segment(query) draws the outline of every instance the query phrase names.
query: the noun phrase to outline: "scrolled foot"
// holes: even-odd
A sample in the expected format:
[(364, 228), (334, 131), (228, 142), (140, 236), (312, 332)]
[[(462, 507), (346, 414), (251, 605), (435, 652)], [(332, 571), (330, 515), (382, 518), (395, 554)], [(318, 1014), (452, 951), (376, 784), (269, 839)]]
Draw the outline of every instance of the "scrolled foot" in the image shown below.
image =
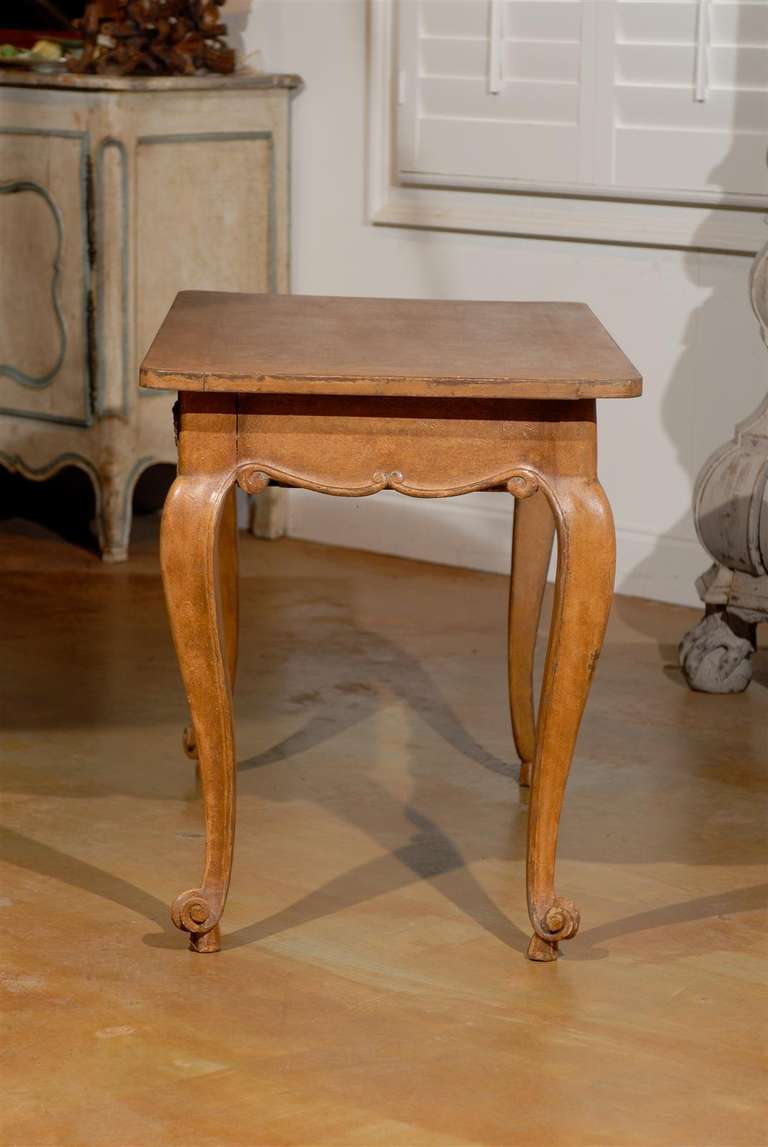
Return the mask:
[(171, 917), (174, 924), (177, 928), (195, 935), (201, 935), (209, 932), (217, 926), (218, 918), (202, 891), (198, 889), (194, 889), (181, 893), (175, 900), (171, 908)]
[(551, 906), (544, 914), (541, 920), (534, 916), (534, 924), (536, 931), (530, 943), (527, 954), (529, 959), (542, 962), (556, 960), (559, 955), (559, 942), (571, 938), (577, 933), (580, 923), (580, 913), (572, 902), (563, 898), (557, 897)]
[(735, 630), (749, 631), (723, 609), (707, 615), (684, 636), (679, 646), (679, 662), (688, 685), (695, 691), (719, 694), (739, 693), (746, 689), (751, 679), (752, 671), (751, 659), (755, 651), (755, 643)]
[(547, 931), (541, 934), (548, 940), (563, 940), (572, 938), (577, 932), (580, 924), (580, 913), (573, 902), (558, 897), (544, 917), (544, 927)]

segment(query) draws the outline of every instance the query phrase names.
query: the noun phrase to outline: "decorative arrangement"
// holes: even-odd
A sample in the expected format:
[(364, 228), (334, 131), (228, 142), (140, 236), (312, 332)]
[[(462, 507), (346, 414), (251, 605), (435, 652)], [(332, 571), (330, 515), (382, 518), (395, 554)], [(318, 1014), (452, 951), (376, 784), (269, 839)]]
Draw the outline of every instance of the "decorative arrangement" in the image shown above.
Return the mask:
[(235, 70), (235, 52), (225, 44), (226, 25), (221, 22), (219, 9), (225, 0), (95, 0), (87, 6), (81, 20), (74, 22), (83, 39), (83, 49), (79, 58), (70, 60), (69, 67), (72, 72), (120, 75), (136, 74), (155, 75), (194, 75), (203, 70), (229, 74)]

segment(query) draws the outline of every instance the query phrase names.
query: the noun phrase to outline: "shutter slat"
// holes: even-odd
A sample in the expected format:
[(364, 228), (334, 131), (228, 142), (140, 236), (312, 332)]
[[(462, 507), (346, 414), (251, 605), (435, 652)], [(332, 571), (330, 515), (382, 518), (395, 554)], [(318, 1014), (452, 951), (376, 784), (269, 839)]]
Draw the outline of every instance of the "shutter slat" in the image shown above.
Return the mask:
[(429, 119), (422, 122), (418, 169), (438, 175), (448, 176), (520, 180), (575, 181), (579, 174), (579, 136), (572, 128), (540, 124), (532, 125), (474, 121), (470, 131), (465, 123), (448, 120)]
[(576, 84), (506, 82), (503, 90), (490, 102), (488, 98), (487, 87), (484, 80), (474, 79), (423, 77), (420, 84), (422, 120), (437, 117), (453, 119), (498, 120), (517, 122), (551, 122), (574, 124), (578, 122), (579, 92)]
[[(578, 81), (580, 56), (578, 46), (570, 43), (548, 42), (529, 43), (506, 40), (504, 44), (504, 75), (509, 79), (522, 79), (545, 82), (558, 81), (574, 83)], [(488, 46), (485, 40), (450, 38), (423, 38), (421, 44), (420, 75), (462, 78), (486, 76)]]
[[(616, 80), (618, 84), (691, 87), (694, 70), (694, 48), (687, 45), (671, 45), (621, 44), (616, 48)], [(708, 56), (709, 87), (735, 90), (768, 89), (768, 50), (762, 47), (748, 46), (734, 47), (710, 46)]]
[(736, 195), (768, 194), (764, 150), (754, 136), (743, 135), (735, 140), (728, 132), (695, 133), (671, 130), (663, 132), (636, 129), (620, 129), (616, 136), (616, 164), (623, 185), (631, 187), (651, 187), (667, 190), (695, 191), (708, 190), (720, 198), (724, 192)]
[(575, 43), (579, 42), (581, 35), (582, 7), (581, 0), (511, 0), (505, 6), (505, 22), (506, 34), (511, 38), (523, 40), (570, 40)]
[(742, 131), (765, 135), (768, 122), (768, 93), (759, 91), (746, 91), (710, 90), (706, 103), (701, 106), (690, 99), (690, 88), (674, 88), (659, 86), (651, 87), (618, 86), (616, 95), (617, 126), (636, 125), (661, 131), (674, 127), (700, 132), (711, 131), (735, 134)]

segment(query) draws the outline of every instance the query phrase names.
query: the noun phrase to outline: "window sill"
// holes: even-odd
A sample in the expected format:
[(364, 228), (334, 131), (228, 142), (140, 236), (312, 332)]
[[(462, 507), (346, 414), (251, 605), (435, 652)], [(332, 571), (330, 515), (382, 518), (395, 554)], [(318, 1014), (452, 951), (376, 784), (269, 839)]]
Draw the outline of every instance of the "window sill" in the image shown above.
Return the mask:
[(768, 217), (764, 209), (756, 209), (649, 203), (626, 200), (591, 199), (561, 196), (389, 186), (381, 188), (377, 201), (371, 204), (370, 219), (376, 225), (490, 234), (558, 238), (567, 240), (723, 252), (753, 255), (768, 241)]

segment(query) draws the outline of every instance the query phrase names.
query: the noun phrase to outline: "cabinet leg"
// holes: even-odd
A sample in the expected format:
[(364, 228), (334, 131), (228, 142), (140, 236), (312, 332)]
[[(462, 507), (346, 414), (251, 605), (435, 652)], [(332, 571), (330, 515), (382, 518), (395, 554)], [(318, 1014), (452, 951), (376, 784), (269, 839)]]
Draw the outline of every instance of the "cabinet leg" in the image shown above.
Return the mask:
[[(227, 663), (231, 690), (234, 694), (238, 653), (239, 625), (239, 567), (238, 554), (239, 538), (237, 516), (236, 486), (233, 485), (226, 494), (222, 511), (219, 545), (219, 567), (221, 603)], [(182, 742), (184, 751), (190, 759), (197, 760), (198, 755), (193, 725), (189, 723), (183, 731)]]
[(508, 623), (508, 676), (510, 711), (515, 746), (521, 762), (519, 784), (528, 787), (535, 753), (536, 727), (533, 675), (536, 638), (555, 531), (554, 519), (545, 494), (540, 491), (530, 497), (516, 501), (514, 517)]
[(146, 456), (140, 458), (129, 468), (127, 464), (113, 462), (109, 452), (98, 468), (99, 504), (96, 523), (99, 545), (104, 562), (118, 562), (127, 560), (132, 521), (133, 495), (136, 484), (142, 473), (155, 462), (154, 458)]
[(195, 732), (205, 817), (206, 839), (202, 886), (179, 894), (172, 907), (172, 918), (177, 927), (190, 933), (192, 950), (209, 952), (219, 950), (218, 927), (229, 885), (234, 834), (235, 758), (230, 669), (225, 656), (226, 629), (222, 606), (219, 534), (233, 475), (178, 477), (170, 490), (163, 514), (161, 534), (161, 567), (173, 636)]
[(555, 866), (559, 820), (577, 734), (596, 663), (600, 653), (612, 597), (615, 562), (615, 538), (611, 509), (598, 481), (572, 477), (551, 481), (546, 491), (554, 515), (558, 541), (557, 575), (553, 613), (538, 720), (528, 831), (527, 886), (529, 914), (535, 932), (527, 954), (532, 960), (547, 961), (558, 958), (558, 942), (574, 936), (579, 926), (579, 913), (572, 903), (555, 895)]
[(100, 503), (97, 519), (97, 535), (103, 561), (115, 563), (127, 560), (132, 518), (132, 495), (136, 478), (127, 474), (119, 475), (109, 468), (99, 474), (100, 496)]
[(287, 531), (288, 490), (272, 486), (265, 489), (252, 498), (251, 519), (251, 532), (257, 537), (262, 539), (275, 540), (284, 537)]

